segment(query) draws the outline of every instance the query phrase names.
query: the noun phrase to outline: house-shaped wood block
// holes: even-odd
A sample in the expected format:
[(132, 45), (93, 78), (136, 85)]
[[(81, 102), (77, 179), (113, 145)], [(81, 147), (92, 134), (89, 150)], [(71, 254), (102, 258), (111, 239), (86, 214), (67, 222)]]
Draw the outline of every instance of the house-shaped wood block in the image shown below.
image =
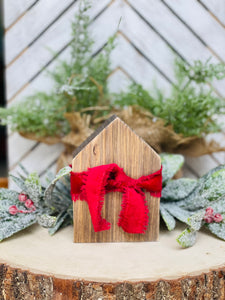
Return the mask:
[[(121, 119), (116, 116), (112, 116), (78, 148), (76, 150), (72, 165), (73, 172), (78, 172), (85, 171), (89, 168), (114, 163), (121, 167), (127, 175), (135, 179), (158, 171), (161, 167), (160, 157), (155, 152), (146, 142), (132, 131)], [(111, 223), (110, 230), (98, 232), (94, 231), (89, 211), (88, 205), (86, 201), (79, 201), (74, 202), (74, 242), (78, 243), (101, 242), (124, 242), (147, 241), (157, 241), (159, 233), (159, 211), (160, 199), (151, 196), (146, 191), (146, 200), (148, 204), (149, 212), (149, 222), (147, 230), (144, 234), (132, 234), (124, 232), (122, 228), (117, 225), (119, 213), (121, 209), (122, 193), (116, 192), (106, 194), (101, 216)]]

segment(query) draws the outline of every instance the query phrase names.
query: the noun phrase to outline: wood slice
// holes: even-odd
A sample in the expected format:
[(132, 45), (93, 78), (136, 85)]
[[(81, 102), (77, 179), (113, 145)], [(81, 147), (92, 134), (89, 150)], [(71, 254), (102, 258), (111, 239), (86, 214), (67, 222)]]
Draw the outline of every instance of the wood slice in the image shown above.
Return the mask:
[(47, 230), (35, 225), (28, 229), (2, 242), (0, 246), (0, 300), (11, 300), (17, 299), (26, 300), (91, 299), (95, 300), (104, 299), (108, 300), (113, 299), (155, 299), (179, 299), (224, 299), (225, 283), (225, 243), (205, 232), (199, 234), (197, 243), (194, 247), (187, 249), (181, 249), (175, 239), (183, 228), (181, 226), (172, 233), (161, 229), (159, 242), (122, 243), (76, 244), (72, 242), (73, 232), (72, 226), (63, 229), (52, 237), (48, 236)]

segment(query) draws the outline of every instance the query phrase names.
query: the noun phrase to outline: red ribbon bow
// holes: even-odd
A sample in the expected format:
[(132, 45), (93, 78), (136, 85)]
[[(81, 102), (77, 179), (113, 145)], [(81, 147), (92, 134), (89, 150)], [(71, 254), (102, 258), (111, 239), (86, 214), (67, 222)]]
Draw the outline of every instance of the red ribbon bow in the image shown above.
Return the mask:
[(79, 198), (82, 200), (87, 201), (95, 233), (96, 232), (110, 229), (111, 224), (101, 217), (101, 212), (104, 201), (104, 196), (106, 193), (118, 191), (123, 193), (122, 202), (122, 208), (119, 217), (118, 226), (121, 226), (125, 232), (132, 233), (145, 233), (148, 223), (148, 214), (149, 212), (147, 204), (145, 200), (145, 194), (142, 189), (148, 190), (153, 197), (161, 197), (162, 183), (162, 168), (155, 173), (135, 179), (131, 178), (125, 174), (122, 168), (119, 168), (117, 164), (109, 164), (95, 167), (79, 173), (71, 172), (71, 192), (72, 200), (75, 201)]

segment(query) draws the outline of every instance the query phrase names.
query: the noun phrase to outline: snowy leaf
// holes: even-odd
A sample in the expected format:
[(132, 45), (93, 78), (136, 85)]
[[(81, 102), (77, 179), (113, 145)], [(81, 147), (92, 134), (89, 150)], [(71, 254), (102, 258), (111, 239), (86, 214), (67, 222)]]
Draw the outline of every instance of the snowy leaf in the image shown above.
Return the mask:
[[(59, 184), (58, 185), (59, 180), (66, 176), (68, 176), (70, 173), (72, 169), (68, 166), (60, 170), (54, 179), (48, 186), (45, 191), (44, 196), (44, 200), (46, 204), (47, 205), (56, 209), (59, 211), (61, 211), (65, 208), (69, 206), (71, 202), (70, 198), (70, 194), (69, 192), (67, 193), (68, 197), (66, 196), (61, 195), (60, 192), (56, 192), (53, 192), (54, 189), (56, 184), (57, 184), (58, 187), (58, 190), (60, 191), (60, 186), (64, 184), (62, 182)], [(66, 188), (65, 191), (67, 190)]]
[(56, 220), (57, 218), (53, 216), (50, 216), (46, 214), (42, 214), (44, 215), (40, 215), (37, 217), (37, 221), (39, 225), (45, 228), (51, 228), (55, 226)]
[(19, 166), (26, 176), (30, 175), (29, 174), (28, 170), (20, 163), (18, 164)]
[(18, 197), (19, 193), (15, 191), (4, 188), (0, 188), (0, 203), (1, 205), (1, 200), (5, 200), (9, 199), (7, 200), (14, 199), (18, 199)]
[(195, 244), (197, 236), (197, 232), (196, 231), (189, 228), (186, 229), (178, 236), (177, 241), (183, 248), (187, 248), (193, 246)]
[(163, 168), (162, 170), (163, 184), (164, 184), (176, 174), (181, 168), (184, 162), (184, 158), (182, 155), (174, 154), (170, 154), (162, 153), (160, 155)]
[(50, 228), (48, 231), (50, 235), (56, 234), (54, 233), (59, 230), (59, 229), (63, 224), (66, 219), (66, 218), (70, 218), (67, 212), (68, 211), (63, 211), (65, 212), (60, 213), (57, 217), (54, 227)]
[(192, 229), (197, 231), (198, 229), (199, 231), (203, 224), (203, 222), (202, 221), (205, 214), (205, 210), (202, 210), (198, 212), (193, 214), (193, 215), (188, 218), (188, 224)]
[(225, 213), (225, 194), (217, 200), (212, 202), (211, 204), (210, 202), (210, 207), (212, 207), (215, 213), (219, 213), (221, 214)]
[(69, 175), (72, 170), (73, 169), (69, 166), (67, 166), (65, 167), (60, 170), (59, 171), (56, 175), (52, 183), (54, 183), (60, 179), (61, 178), (67, 175)]
[(0, 220), (0, 241), (11, 236), (16, 233), (30, 226), (35, 223), (36, 223), (36, 215), (33, 213), (29, 213), (31, 214), (21, 214), (10, 216), (12, 215), (7, 215), (9, 216), (1, 219)]
[(164, 202), (163, 205), (166, 210), (174, 217), (180, 221), (184, 223), (188, 224), (188, 220), (193, 213), (184, 209), (180, 208), (177, 204), (177, 202)]
[(221, 222), (222, 223), (214, 223), (206, 224), (206, 227), (215, 235), (221, 239), (225, 240), (225, 223)]
[(160, 212), (161, 216), (165, 223), (169, 231), (173, 230), (175, 228), (176, 224), (175, 218), (164, 208), (162, 202), (160, 205)]
[(35, 205), (39, 205), (38, 204), (41, 198), (42, 190), (42, 189), (39, 176), (38, 175), (35, 171), (34, 173), (29, 174), (29, 175), (26, 180), (25, 183), (26, 190), (25, 191), (29, 196), (32, 201), (33, 201)]
[(163, 188), (162, 193), (162, 199), (168, 201), (177, 201), (183, 199), (189, 195), (194, 189), (197, 185), (197, 180), (186, 178), (182, 178), (180, 179), (168, 181), (167, 185)]
[(26, 189), (26, 187), (24, 181), (24, 180), (11, 174), (9, 175), (18, 187), (23, 191), (27, 190)]
[(21, 204), (18, 200), (18, 193), (15, 191), (10, 190), (2, 188), (0, 190), (0, 218), (4, 218), (4, 217), (9, 215), (9, 208), (11, 205), (15, 205), (15, 203)]
[(223, 195), (225, 194), (225, 167), (224, 165), (216, 168), (212, 170), (201, 178), (199, 180), (197, 188), (186, 198), (185, 197), (184, 201), (179, 204), (181, 207), (193, 210), (193, 211), (199, 209), (209, 206), (211, 206), (213, 202), (214, 201), (218, 199)]

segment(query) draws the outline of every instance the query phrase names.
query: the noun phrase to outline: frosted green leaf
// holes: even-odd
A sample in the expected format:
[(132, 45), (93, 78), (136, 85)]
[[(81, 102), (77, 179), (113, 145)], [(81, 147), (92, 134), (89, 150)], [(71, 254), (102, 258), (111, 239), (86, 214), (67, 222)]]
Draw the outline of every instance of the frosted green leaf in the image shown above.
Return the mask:
[(24, 175), (25, 173), (27, 177), (29, 174), (28, 170), (20, 163), (18, 164), (21, 169), (24, 173)]
[(41, 198), (42, 190), (42, 189), (39, 176), (38, 175), (35, 171), (34, 173), (29, 174), (29, 175), (25, 181), (25, 192), (29, 195), (30, 199), (34, 202), (35, 205), (39, 205), (38, 204)]
[(14, 204), (17, 203), (21, 204), (18, 200), (18, 193), (14, 191), (2, 188), (0, 190), (0, 219), (5, 217), (9, 215), (9, 207)]
[[(55, 185), (55, 190), (70, 198), (71, 198), (70, 189), (70, 182), (69, 175), (66, 175), (66, 176), (62, 178), (63, 179), (57, 181)], [(66, 180), (69, 179), (68, 181)]]
[(225, 195), (223, 195), (223, 196), (218, 199), (219, 200), (213, 201), (211, 204), (210, 202), (210, 207), (212, 207), (215, 213), (225, 213)]
[(202, 221), (205, 214), (205, 210), (202, 210), (198, 212), (193, 214), (192, 216), (188, 218), (188, 224), (192, 229), (196, 231), (198, 230), (202, 227), (203, 223)]
[(178, 236), (177, 241), (183, 248), (187, 248), (193, 246), (195, 244), (197, 236), (197, 232), (196, 231), (189, 228), (186, 229)]
[(59, 171), (56, 175), (52, 183), (54, 183), (60, 179), (61, 178), (67, 175), (69, 175), (72, 170), (73, 169), (69, 166), (67, 166), (63, 168), (59, 170)]
[(18, 197), (19, 193), (15, 191), (4, 188), (0, 188), (0, 206), (1, 204), (1, 200), (8, 199), (18, 199)]
[(11, 215), (2, 219), (0, 219), (0, 241), (11, 236), (16, 233), (30, 226), (35, 223), (36, 223), (36, 215), (33, 213), (29, 213), (31, 214), (20, 214), (11, 216)]
[(26, 186), (23, 179), (22, 179), (11, 174), (9, 175), (18, 187), (23, 191), (24, 191), (26, 190)]
[(199, 193), (202, 198), (206, 198), (209, 201), (213, 201), (217, 199), (223, 195), (224, 193), (225, 195), (225, 183), (224, 185), (225, 179), (225, 166), (224, 168), (214, 172), (211, 175), (203, 184), (203, 185), (200, 190)]
[(225, 240), (225, 223), (221, 222), (222, 223), (214, 223), (206, 224), (206, 227), (215, 235), (221, 239)]
[(42, 214), (44, 215), (40, 215), (37, 217), (37, 221), (39, 225), (45, 228), (51, 228), (55, 225), (57, 218), (53, 216), (50, 216), (46, 214)]
[(170, 179), (180, 170), (183, 165), (184, 161), (184, 157), (182, 155), (174, 154), (170, 154), (162, 153), (160, 155), (163, 168), (162, 171), (163, 182), (164, 184)]
[(56, 231), (58, 231), (61, 226), (62, 226), (64, 222), (69, 216), (67, 212), (68, 211), (64, 211), (58, 215), (54, 226), (48, 230), (48, 231), (50, 235), (54, 235)]
[(180, 179), (168, 181), (167, 185), (163, 188), (162, 193), (162, 199), (165, 201), (177, 201), (183, 199), (189, 195), (194, 189), (197, 185), (197, 180), (186, 178), (182, 178)]
[(48, 201), (46, 203), (50, 208), (58, 212), (64, 211), (65, 210), (70, 206), (72, 201), (70, 196), (66, 196), (63, 194), (62, 193), (53, 191), (48, 199)]
[(184, 209), (180, 208), (176, 203), (178, 202), (171, 202), (165, 203), (164, 201), (163, 206), (163, 207), (174, 217), (184, 223), (188, 224), (188, 219), (193, 213)]
[[(52, 207), (56, 208), (57, 203), (59, 203), (60, 207), (59, 210), (62, 210), (63, 207), (68, 206), (68, 197), (64, 197), (64, 201), (60, 201), (62, 200), (60, 193), (53, 192), (54, 188), (58, 181), (64, 177), (68, 176), (72, 170), (71, 167), (67, 166), (59, 171), (53, 180), (48, 186), (45, 191), (44, 196), (44, 200), (46, 204), (50, 207)], [(59, 191), (60, 189), (60, 184), (63, 185), (62, 181), (58, 186)], [(68, 195), (69, 197), (69, 193), (67, 193)]]
[(49, 184), (53, 181), (55, 177), (54, 173), (50, 170), (48, 170), (45, 178), (45, 183)]
[(175, 218), (165, 209), (162, 203), (160, 205), (160, 212), (161, 216), (165, 223), (169, 231), (173, 230), (175, 228), (176, 224)]
[(179, 204), (181, 207), (189, 209), (194, 210), (200, 209), (209, 206), (211, 206), (212, 202), (218, 199), (223, 195), (225, 194), (225, 167), (224, 165), (216, 168), (212, 170), (201, 178), (199, 179), (199, 183), (198, 187), (194, 190), (194, 192), (189, 195), (184, 201)]

